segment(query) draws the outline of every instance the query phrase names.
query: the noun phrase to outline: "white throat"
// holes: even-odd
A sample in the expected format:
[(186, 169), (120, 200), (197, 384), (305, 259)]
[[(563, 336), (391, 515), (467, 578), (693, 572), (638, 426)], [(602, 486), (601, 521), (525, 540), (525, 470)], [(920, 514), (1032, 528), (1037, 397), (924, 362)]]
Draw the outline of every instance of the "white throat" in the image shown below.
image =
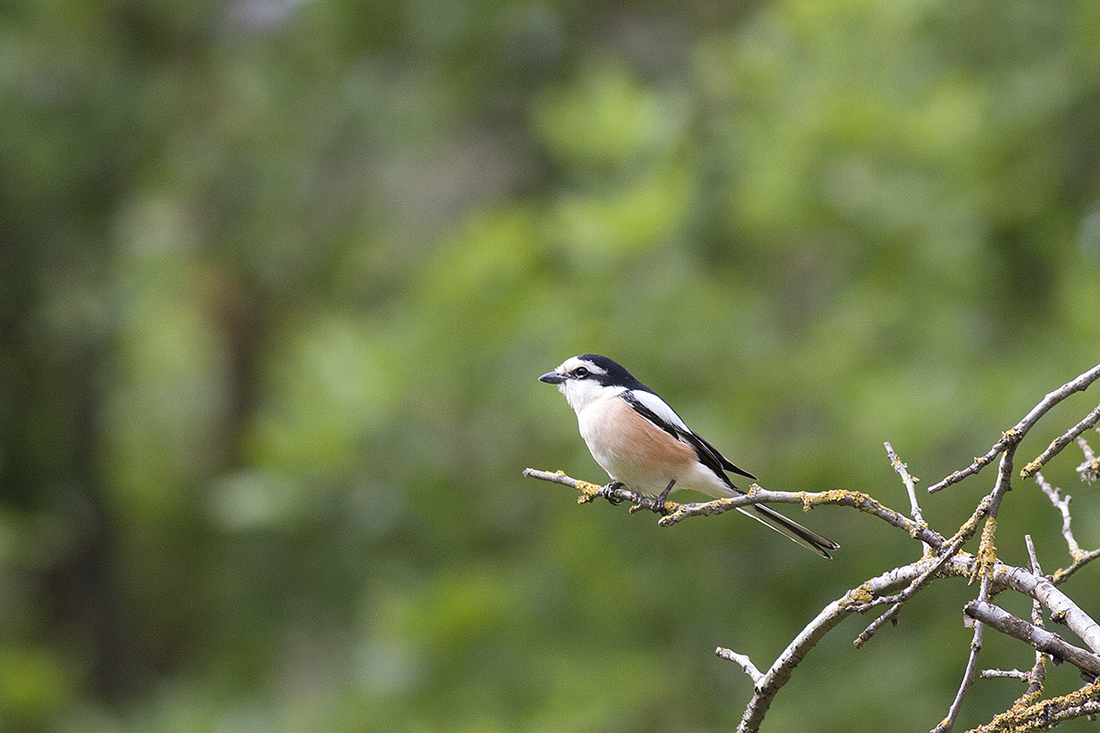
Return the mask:
[(579, 416), (584, 409), (597, 400), (620, 395), (626, 388), (619, 386), (604, 386), (590, 379), (579, 380), (569, 379), (559, 385), (559, 389), (565, 397), (568, 403)]

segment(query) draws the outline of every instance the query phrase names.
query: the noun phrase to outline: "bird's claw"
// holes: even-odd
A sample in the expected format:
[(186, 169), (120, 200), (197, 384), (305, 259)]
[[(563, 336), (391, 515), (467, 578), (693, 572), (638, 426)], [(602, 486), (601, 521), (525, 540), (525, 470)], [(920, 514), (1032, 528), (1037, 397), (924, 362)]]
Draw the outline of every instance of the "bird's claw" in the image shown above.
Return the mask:
[(612, 481), (601, 489), (600, 493), (613, 505), (619, 505), (623, 502), (623, 498), (618, 498), (613, 495), (614, 491), (622, 487), (624, 484), (619, 481)]
[(667, 514), (666, 508), (665, 506), (666, 500), (676, 481), (672, 480), (656, 499), (654, 502), (654, 509), (659, 513), (663, 515)]

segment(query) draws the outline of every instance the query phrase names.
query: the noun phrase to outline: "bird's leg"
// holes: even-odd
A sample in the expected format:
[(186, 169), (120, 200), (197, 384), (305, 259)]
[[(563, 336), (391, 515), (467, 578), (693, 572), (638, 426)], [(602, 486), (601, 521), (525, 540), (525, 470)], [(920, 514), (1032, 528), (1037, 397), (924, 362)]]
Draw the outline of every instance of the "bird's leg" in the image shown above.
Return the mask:
[(664, 514), (665, 502), (674, 485), (677, 481), (673, 478), (667, 486), (656, 499), (655, 504), (655, 508), (659, 513)]
[(600, 493), (613, 505), (617, 505), (621, 504), (623, 500), (620, 498), (615, 498), (611, 493), (624, 486), (623, 482), (617, 480), (613, 480), (602, 489)]

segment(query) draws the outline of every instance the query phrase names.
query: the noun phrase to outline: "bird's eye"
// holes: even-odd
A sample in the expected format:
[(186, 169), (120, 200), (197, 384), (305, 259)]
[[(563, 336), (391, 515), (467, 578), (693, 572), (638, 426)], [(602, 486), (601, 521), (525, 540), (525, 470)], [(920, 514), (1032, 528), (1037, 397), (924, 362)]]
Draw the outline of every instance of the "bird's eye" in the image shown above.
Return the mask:
[(589, 370), (585, 367), (581, 366), (574, 369), (573, 373), (576, 378), (583, 378), (589, 374)]

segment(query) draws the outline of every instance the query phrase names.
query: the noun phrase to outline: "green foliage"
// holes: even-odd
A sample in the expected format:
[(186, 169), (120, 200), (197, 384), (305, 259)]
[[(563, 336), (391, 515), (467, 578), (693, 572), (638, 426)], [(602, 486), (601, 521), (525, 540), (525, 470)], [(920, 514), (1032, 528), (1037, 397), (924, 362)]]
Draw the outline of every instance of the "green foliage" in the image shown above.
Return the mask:
[[(823, 604), (917, 549), (867, 518), (822, 508), (804, 519), (844, 546), (827, 566), (734, 514), (659, 531), (651, 519), (598, 505), (577, 508), (569, 491), (521, 479), (525, 465), (600, 480), (563, 401), (534, 378), (576, 352), (614, 356), (674, 403), (686, 420), (772, 489), (858, 488), (901, 510), (908, 505), (881, 447), (886, 439), (927, 483), (979, 455), (1048, 390), (1096, 363), (1100, 306), (1100, 14), (1095, 3), (779, 2), (735, 6), (484, 2), (164, 4), (60, 1), (0, 8), (0, 619), (0, 729), (17, 731), (394, 730), (713, 730), (734, 728), (750, 690), (746, 677), (710, 652), (727, 645), (766, 665)], [(896, 721), (898, 689), (916, 728), (931, 727), (945, 712), (966, 656), (960, 597), (922, 598), (858, 653), (839, 637), (815, 651), (772, 711), (774, 730), (881, 730)], [(1001, 531), (1034, 534), (1048, 570), (1066, 562), (1050, 504), (1027, 485), (1006, 500)], [(984, 476), (924, 501), (926, 518), (946, 530), (964, 518), (988, 482)], [(1064, 458), (1046, 473), (1074, 495), (1081, 544), (1098, 546), (1095, 503)], [(960, 725), (983, 723), (1021, 692), (1004, 680), (980, 682)], [(1022, 450), (1031, 455), (1096, 403), (1095, 394), (1068, 401)], [(1030, 664), (1017, 644), (989, 651), (1007, 667)], [(1073, 579), (1084, 603), (1098, 598), (1090, 568)], [(1050, 691), (1071, 689), (1072, 672), (1053, 670)]]

